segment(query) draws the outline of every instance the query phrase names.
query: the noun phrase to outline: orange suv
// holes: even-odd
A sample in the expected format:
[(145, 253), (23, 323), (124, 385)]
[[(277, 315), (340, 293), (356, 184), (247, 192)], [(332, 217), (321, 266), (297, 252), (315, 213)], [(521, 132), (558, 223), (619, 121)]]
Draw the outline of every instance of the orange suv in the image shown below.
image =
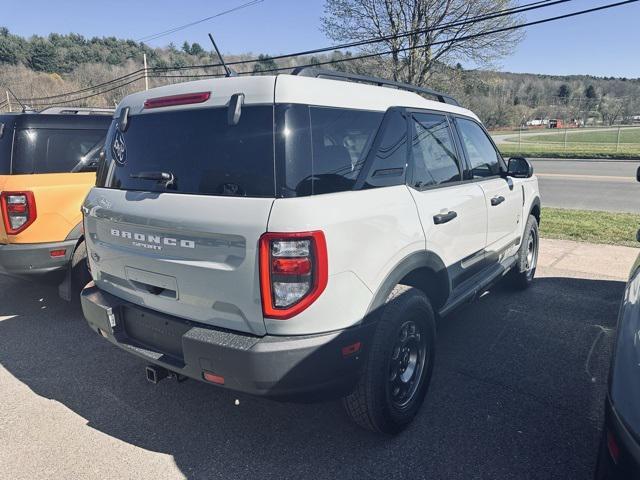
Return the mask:
[(36, 113), (0, 114), (0, 272), (11, 275), (52, 279), (61, 283), (60, 295), (68, 300), (90, 280), (86, 267), (80, 206), (90, 188), (95, 184), (95, 175), (113, 111), (76, 108), (55, 108)]

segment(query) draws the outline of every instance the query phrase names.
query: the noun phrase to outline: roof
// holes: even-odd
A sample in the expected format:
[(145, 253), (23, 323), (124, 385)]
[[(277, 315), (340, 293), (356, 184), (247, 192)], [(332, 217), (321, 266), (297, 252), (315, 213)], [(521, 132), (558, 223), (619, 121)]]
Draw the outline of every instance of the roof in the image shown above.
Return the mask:
[(35, 113), (26, 113), (9, 116), (0, 116), (0, 122), (12, 124), (17, 128), (47, 128), (70, 129), (108, 129), (112, 119), (110, 115), (93, 115), (85, 114), (81, 115), (69, 114), (48, 114), (44, 115)]
[(43, 114), (51, 115), (52, 114), (59, 114), (82, 115), (112, 115), (115, 109), (111, 108), (104, 108), (82, 107), (49, 107), (37, 112)]
[(159, 87), (129, 95), (122, 100), (115, 113), (116, 118), (123, 107), (130, 107), (130, 115), (155, 113), (159, 110), (147, 110), (143, 108), (145, 99), (199, 92), (212, 92), (211, 97), (205, 102), (191, 105), (167, 107), (163, 107), (161, 111), (203, 108), (227, 105), (232, 94), (241, 93), (245, 95), (244, 104), (293, 103), (331, 107), (378, 111), (384, 111), (393, 106), (427, 109), (460, 114), (477, 118), (470, 110), (446, 103), (426, 99), (414, 92), (387, 87), (322, 78), (317, 78), (283, 74), (275, 76), (251, 76), (220, 78), (193, 81)]

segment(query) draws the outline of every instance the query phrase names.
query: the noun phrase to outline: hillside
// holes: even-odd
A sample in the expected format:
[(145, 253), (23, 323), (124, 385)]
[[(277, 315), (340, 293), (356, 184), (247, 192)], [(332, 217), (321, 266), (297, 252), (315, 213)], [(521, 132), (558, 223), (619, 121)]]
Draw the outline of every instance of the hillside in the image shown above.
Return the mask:
[[(191, 66), (218, 63), (218, 59), (201, 45), (185, 43), (179, 48), (172, 44), (164, 48), (153, 48), (143, 43), (111, 37), (88, 38), (75, 34), (25, 38), (11, 34), (7, 28), (0, 28), (0, 91), (10, 88), (21, 101), (36, 109), (49, 105), (114, 106), (124, 95), (144, 88), (143, 55), (147, 55), (150, 87), (221, 73), (220, 67), (186, 69)], [(603, 78), (588, 76), (558, 76), (465, 70), (459, 65), (453, 68), (442, 65), (431, 76), (428, 86), (454, 95), (464, 105), (475, 110), (489, 127), (514, 127), (534, 118), (580, 119), (586, 123), (630, 123), (632, 115), (640, 115), (640, 79)], [(233, 67), (240, 72), (260, 71), (342, 59), (352, 54), (339, 52), (313, 57), (300, 57), (275, 62), (265, 55), (249, 53), (224, 56), (228, 62), (258, 60)], [(384, 63), (362, 60), (336, 63), (329, 67), (374, 75), (389, 76)], [(0, 100), (0, 110), (7, 110), (9, 106), (3, 95)], [(11, 108), (17, 108), (15, 99), (10, 97)], [(123, 76), (121, 81), (103, 84)]]

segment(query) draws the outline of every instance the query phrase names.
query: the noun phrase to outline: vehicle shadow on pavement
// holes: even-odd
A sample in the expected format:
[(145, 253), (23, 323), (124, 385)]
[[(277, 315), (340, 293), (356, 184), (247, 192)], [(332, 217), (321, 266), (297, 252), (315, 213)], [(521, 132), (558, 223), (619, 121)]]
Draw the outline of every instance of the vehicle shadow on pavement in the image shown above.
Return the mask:
[(500, 286), (439, 322), (436, 363), (432, 385), (420, 415), (406, 432), (392, 439), (362, 431), (348, 421), (338, 402), (309, 405), (279, 403), (238, 395), (195, 381), (165, 381), (156, 386), (145, 381), (144, 362), (113, 346), (87, 328), (80, 311), (57, 299), (53, 288), (16, 281), (0, 281), (0, 363), (12, 375), (38, 395), (59, 402), (88, 421), (88, 426), (122, 441), (150, 451), (171, 455), (186, 478), (477, 478), (589, 478), (594, 465), (605, 392), (609, 352), (624, 282), (549, 277), (537, 279), (529, 290), (515, 293)]

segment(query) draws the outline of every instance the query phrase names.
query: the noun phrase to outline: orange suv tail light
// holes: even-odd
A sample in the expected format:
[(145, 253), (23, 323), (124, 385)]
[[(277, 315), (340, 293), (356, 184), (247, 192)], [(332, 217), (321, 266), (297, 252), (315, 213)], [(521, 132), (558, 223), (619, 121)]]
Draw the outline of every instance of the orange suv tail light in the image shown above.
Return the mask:
[(259, 247), (260, 257), (260, 278), (263, 313), (265, 317), (275, 319), (288, 319), (300, 313), (312, 304), (325, 289), (328, 279), (328, 265), (326, 241), (323, 232), (319, 231), (296, 233), (265, 233), (260, 239)]
[(5, 192), (0, 193), (0, 208), (2, 215), (6, 232), (9, 235), (15, 235), (23, 231), (35, 221), (37, 214), (35, 200), (34, 196), (32, 192)]

